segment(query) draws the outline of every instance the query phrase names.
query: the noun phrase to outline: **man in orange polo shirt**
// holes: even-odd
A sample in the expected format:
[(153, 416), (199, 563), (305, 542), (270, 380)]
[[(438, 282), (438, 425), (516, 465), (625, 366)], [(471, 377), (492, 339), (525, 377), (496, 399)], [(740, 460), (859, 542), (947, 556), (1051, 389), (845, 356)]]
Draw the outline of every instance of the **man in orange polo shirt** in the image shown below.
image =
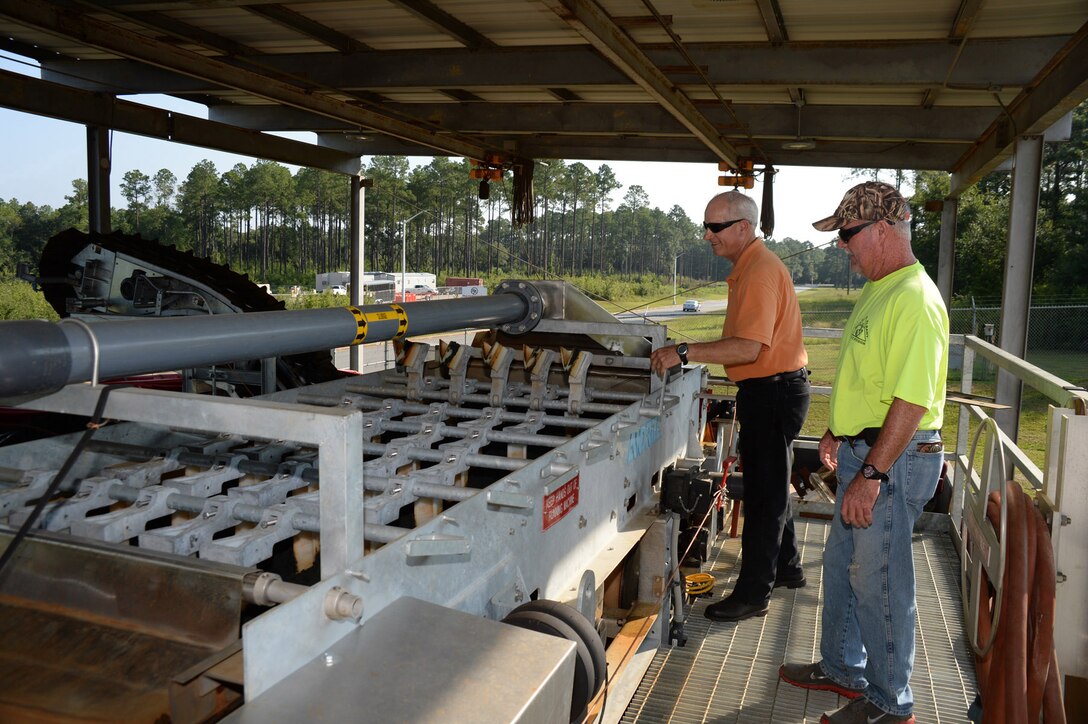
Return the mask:
[(758, 207), (752, 199), (736, 190), (716, 195), (705, 208), (704, 239), (710, 243), (715, 254), (732, 260), (734, 268), (727, 280), (729, 286), (728, 305), (722, 338), (711, 342), (681, 344), (658, 349), (651, 354), (651, 367), (660, 374), (679, 363), (697, 362), (723, 364), (730, 379), (738, 385), (736, 414), (739, 425), (739, 449), (744, 479), (744, 516), (741, 569), (733, 593), (705, 609), (706, 617), (718, 621), (737, 621), (766, 614), (773, 587), (783, 586), (795, 588), (806, 585), (798, 554), (788, 490), (791, 465), (791, 445), (803, 425), (809, 404), (807, 353), (803, 345), (800, 312), (791, 276), (782, 261), (766, 247), (758, 234)]

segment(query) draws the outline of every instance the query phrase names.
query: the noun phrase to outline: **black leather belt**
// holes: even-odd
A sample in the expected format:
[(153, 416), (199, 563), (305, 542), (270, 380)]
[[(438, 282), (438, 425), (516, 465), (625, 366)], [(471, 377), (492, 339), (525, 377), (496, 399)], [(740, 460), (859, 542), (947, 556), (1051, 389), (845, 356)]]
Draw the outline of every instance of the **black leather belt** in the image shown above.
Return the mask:
[(750, 378), (737, 382), (738, 385), (779, 382), (782, 381), (787, 381), (802, 377), (807, 377), (809, 373), (807, 369), (803, 367), (794, 371), (781, 373), (769, 376), (754, 378)]
[(852, 443), (861, 440), (871, 447), (875, 444), (880, 434), (882, 428), (878, 427), (865, 428), (855, 435), (845, 435), (837, 437), (841, 441), (846, 441)]
[[(859, 441), (863, 441), (870, 447), (874, 446), (881, 432), (882, 428), (874, 427), (865, 428), (855, 435), (849, 435), (837, 436), (837, 440), (853, 443)], [(930, 453), (943, 452), (943, 443), (940, 439), (935, 442), (923, 443), (917, 443), (917, 449), (921, 452)]]

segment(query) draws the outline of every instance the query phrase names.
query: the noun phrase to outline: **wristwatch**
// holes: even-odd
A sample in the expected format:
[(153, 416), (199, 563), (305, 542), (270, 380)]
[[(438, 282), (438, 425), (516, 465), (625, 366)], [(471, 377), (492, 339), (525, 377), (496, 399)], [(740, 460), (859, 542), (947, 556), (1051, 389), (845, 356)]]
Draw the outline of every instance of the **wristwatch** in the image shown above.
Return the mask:
[(687, 355), (688, 351), (688, 345), (686, 342), (682, 342), (675, 347), (676, 352), (680, 359), (683, 365), (688, 365), (688, 359)]
[(875, 480), (882, 482), (886, 482), (891, 478), (885, 473), (880, 471), (871, 464), (867, 463), (862, 466), (860, 473), (864, 479)]

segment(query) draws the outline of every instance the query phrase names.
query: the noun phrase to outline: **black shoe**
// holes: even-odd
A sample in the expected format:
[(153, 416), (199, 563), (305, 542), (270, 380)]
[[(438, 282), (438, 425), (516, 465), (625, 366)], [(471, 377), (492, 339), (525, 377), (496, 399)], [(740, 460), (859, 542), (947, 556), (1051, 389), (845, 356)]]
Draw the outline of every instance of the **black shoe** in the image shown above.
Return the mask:
[(755, 604), (743, 602), (731, 596), (729, 596), (718, 602), (707, 606), (704, 612), (705, 617), (714, 621), (726, 622), (739, 621), (758, 616), (765, 616), (769, 610), (766, 602)]
[(794, 589), (803, 587), (808, 583), (802, 570), (796, 574), (792, 574), (776, 577), (774, 584), (774, 588), (784, 587), (788, 589)]

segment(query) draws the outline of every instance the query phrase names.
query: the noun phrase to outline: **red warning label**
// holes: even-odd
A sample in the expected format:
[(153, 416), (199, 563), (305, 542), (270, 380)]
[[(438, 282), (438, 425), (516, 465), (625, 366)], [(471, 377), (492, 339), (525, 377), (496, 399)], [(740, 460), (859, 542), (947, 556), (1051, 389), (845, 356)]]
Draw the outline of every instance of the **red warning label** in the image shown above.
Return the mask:
[(545, 495), (543, 501), (542, 530), (547, 530), (561, 519), (578, 504), (579, 496), (579, 475), (575, 475), (573, 478), (552, 492)]

